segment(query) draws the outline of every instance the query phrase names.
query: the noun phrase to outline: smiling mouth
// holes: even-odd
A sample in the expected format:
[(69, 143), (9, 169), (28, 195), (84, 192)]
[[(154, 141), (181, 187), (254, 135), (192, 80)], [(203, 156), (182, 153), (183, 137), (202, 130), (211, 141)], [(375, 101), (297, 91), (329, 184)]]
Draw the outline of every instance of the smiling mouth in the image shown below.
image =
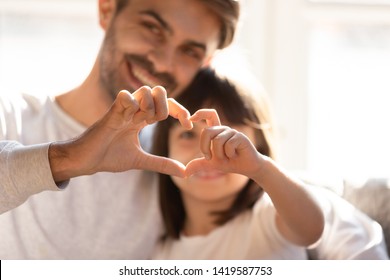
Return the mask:
[(125, 59), (128, 71), (128, 78), (129, 82), (134, 89), (137, 89), (145, 85), (146, 85), (152, 88), (156, 86), (162, 86), (168, 91), (173, 91), (177, 88), (177, 84), (173, 76), (167, 72), (159, 73), (155, 71), (152, 63), (145, 58), (141, 56), (131, 55), (127, 55)]
[(150, 86), (152, 88), (156, 86), (161, 85), (163, 86), (160, 81), (153, 76), (146, 70), (136, 65), (129, 65), (129, 70), (130, 68), (131, 73), (135, 79), (136, 79), (139, 84)]
[(148, 71), (141, 67), (136, 65), (129, 62), (127, 62), (127, 66), (131, 80), (133, 85), (135, 84), (135, 88), (139, 88), (144, 85), (148, 86), (152, 88), (159, 85), (165, 86), (162, 83), (148, 72)]

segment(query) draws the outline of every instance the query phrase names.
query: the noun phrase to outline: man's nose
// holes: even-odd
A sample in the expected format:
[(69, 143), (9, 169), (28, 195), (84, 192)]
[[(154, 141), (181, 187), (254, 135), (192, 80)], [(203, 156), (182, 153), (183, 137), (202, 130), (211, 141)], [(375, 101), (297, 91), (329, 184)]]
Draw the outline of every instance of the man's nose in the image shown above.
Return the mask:
[(162, 47), (158, 48), (151, 52), (149, 59), (153, 64), (154, 68), (157, 73), (171, 73), (174, 71), (175, 59), (175, 51), (174, 49), (167, 46), (166, 47)]

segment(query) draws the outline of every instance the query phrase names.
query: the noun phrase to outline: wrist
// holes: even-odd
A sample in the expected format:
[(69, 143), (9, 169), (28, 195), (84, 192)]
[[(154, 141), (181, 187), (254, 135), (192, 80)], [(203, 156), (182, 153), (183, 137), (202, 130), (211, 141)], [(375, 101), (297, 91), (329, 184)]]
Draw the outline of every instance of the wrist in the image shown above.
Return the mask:
[(273, 164), (272, 159), (266, 156), (259, 154), (255, 170), (250, 173), (253, 173), (249, 177), (260, 185), (264, 185), (267, 181), (267, 177), (270, 176)]
[(72, 150), (73, 148), (71, 143), (67, 142), (55, 142), (50, 144), (48, 153), (49, 161), (50, 166), (53, 178), (56, 183), (62, 182), (78, 176), (82, 175), (82, 171), (77, 165), (77, 160), (72, 158)]

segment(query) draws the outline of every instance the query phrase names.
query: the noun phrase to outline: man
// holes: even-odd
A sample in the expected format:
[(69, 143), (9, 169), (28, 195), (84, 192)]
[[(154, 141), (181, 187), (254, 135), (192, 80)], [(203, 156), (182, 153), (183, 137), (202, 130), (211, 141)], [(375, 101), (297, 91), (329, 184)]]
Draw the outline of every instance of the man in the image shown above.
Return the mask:
[[(185, 126), (190, 127), (187, 111), (167, 96), (174, 96), (188, 85), (199, 69), (206, 64), (216, 50), (227, 46), (232, 40), (238, 16), (238, 2), (231, 0), (115, 0), (99, 0), (99, 23), (107, 33), (91, 72), (80, 86), (42, 104), (30, 96), (22, 96), (21, 105), (0, 99), (0, 140), (8, 140), (0, 143), (0, 211), (0, 259), (146, 259), (160, 234), (161, 227), (157, 201), (157, 191), (153, 186), (153, 176), (135, 169), (143, 169), (181, 175), (184, 167), (176, 162), (148, 155), (143, 151), (138, 138), (139, 132), (145, 125), (166, 118), (168, 113), (176, 117)], [(40, 192), (44, 190), (58, 190), (67, 187), (63, 192)], [(116, 174), (97, 172), (102, 171), (126, 171)], [(147, 135), (141, 135), (141, 142), (148, 142)], [(72, 139), (74, 140), (47, 144), (54, 141)], [(127, 89), (134, 94), (123, 91), (117, 96), (122, 89)], [(86, 129), (100, 119), (98, 123), (86, 131)]]

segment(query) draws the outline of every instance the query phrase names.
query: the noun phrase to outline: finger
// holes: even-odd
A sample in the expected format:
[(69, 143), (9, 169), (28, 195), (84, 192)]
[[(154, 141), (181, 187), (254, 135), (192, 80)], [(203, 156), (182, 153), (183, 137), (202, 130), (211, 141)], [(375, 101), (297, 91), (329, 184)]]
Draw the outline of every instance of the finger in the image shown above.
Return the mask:
[(212, 163), (204, 158), (196, 158), (198, 159), (194, 159), (191, 161), (186, 165), (184, 175), (185, 177), (189, 177), (203, 170), (212, 169), (213, 167)]
[(132, 95), (126, 90), (121, 90), (118, 94), (113, 104), (112, 109), (113, 112), (123, 114), (124, 117), (126, 121), (130, 120), (135, 112), (137, 112), (139, 108), (138, 103)]
[(227, 157), (232, 159), (233, 158), (237, 157), (237, 151), (242, 141), (242, 137), (241, 137), (240, 133), (237, 133), (234, 135), (226, 142), (225, 147), (225, 153)]
[(226, 128), (227, 127), (219, 126), (213, 126), (204, 129), (201, 134), (200, 141), (200, 149), (201, 151), (204, 155), (206, 159), (211, 159), (213, 154), (212, 151), (212, 140), (219, 134), (223, 132)]
[(226, 147), (229, 140), (234, 136), (236, 132), (232, 129), (225, 127), (225, 129), (216, 135), (212, 139), (212, 156), (216, 158), (221, 160), (225, 160), (229, 158), (228, 157), (226, 153)]
[(154, 100), (151, 93), (151, 88), (147, 86), (143, 86), (137, 90), (132, 94), (135, 99), (138, 103), (139, 105), (139, 109), (134, 115), (133, 119), (134, 123), (139, 123), (143, 121), (148, 121), (153, 120), (155, 115), (155, 111)]
[(160, 121), (165, 119), (168, 117), (169, 111), (168, 105), (167, 94), (166, 89), (160, 86), (157, 86), (152, 89), (152, 96), (154, 101), (155, 111), (154, 121)]
[(201, 109), (194, 113), (190, 118), (190, 121), (196, 122), (198, 121), (205, 120), (208, 126), (220, 126), (221, 124), (219, 117), (216, 110), (214, 109)]
[(179, 161), (164, 157), (162, 157), (145, 153), (145, 156), (143, 160), (143, 164), (139, 168), (169, 175), (180, 177), (184, 177), (185, 173), (185, 165), (180, 162)]
[(193, 125), (191, 121), (190, 120), (190, 114), (188, 110), (183, 106), (175, 100), (172, 98), (168, 98), (169, 115), (170, 115), (175, 118), (178, 119), (182, 126), (187, 129), (192, 129)]

